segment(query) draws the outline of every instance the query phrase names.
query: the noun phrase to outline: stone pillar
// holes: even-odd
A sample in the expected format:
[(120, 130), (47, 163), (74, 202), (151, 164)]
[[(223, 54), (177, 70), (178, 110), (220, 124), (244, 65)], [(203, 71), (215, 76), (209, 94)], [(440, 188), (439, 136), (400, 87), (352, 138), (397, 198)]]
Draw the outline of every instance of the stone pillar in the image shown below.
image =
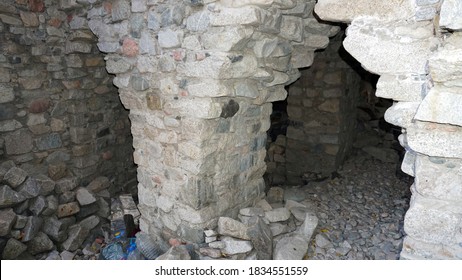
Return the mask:
[(310, 65), (313, 53), (303, 51), (310, 41), (317, 39), (326, 41), (327, 37), (314, 36), (304, 31), (304, 26), (316, 25), (304, 18), (311, 14), (315, 1), (177, 1), (115, 0), (94, 8), (89, 13), (89, 26), (99, 38), (99, 49), (106, 54), (107, 71), (116, 74), (114, 82), (118, 88), (122, 102), (130, 111), (135, 150), (134, 157), (138, 167), (139, 208), (142, 213), (141, 224), (142, 230), (153, 234), (161, 229), (167, 229), (190, 241), (202, 241), (202, 229), (215, 226), (218, 216), (237, 216), (238, 209), (252, 204), (263, 195), (264, 185), (266, 132), (270, 124), (271, 102), (286, 98), (285, 86), (300, 77), (297, 68)]
[(346, 155), (350, 150), (352, 145), (356, 120), (356, 108), (361, 78), (341, 56), (341, 51), (345, 52), (341, 47), (343, 36), (343, 31), (332, 39), (326, 50), (316, 53), (313, 65), (307, 69), (301, 70), (301, 78), (289, 87), (289, 91), (287, 111), (290, 121), (287, 130), (286, 165), (287, 183), (292, 184), (300, 184), (305, 173), (321, 173), (326, 176), (337, 169), (344, 159)]
[[(462, 42), (459, 32), (445, 33), (445, 29), (460, 30), (462, 26), (459, 19), (462, 12), (458, 1), (445, 0), (411, 1), (357, 1), (345, 0), (337, 1), (321, 0), (315, 9), (321, 17), (330, 20), (351, 21), (344, 44), (346, 49), (369, 71), (381, 75), (377, 85), (377, 96), (391, 98), (397, 102), (387, 111), (385, 117), (387, 121), (403, 128), (403, 133), (400, 137), (401, 143), (407, 151), (402, 167), (403, 171), (415, 177), (415, 183), (411, 188), (413, 193), (410, 208), (405, 217), (405, 227), (406, 235), (401, 256), (405, 259), (458, 259), (462, 258), (461, 189), (462, 178), (460, 173), (461, 159), (460, 98), (460, 73)], [(440, 18), (435, 16), (442, 3)]]

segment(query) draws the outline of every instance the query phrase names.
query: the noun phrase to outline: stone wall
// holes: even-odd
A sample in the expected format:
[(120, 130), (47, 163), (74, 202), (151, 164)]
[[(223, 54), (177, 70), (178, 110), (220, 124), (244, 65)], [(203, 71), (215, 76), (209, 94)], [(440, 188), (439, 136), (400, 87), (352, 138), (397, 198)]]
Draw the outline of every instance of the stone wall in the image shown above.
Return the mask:
[(461, 237), (462, 222), (461, 197), (460, 148), (461, 143), (460, 110), (461, 37), (461, 23), (462, 7), (457, 0), (378, 1), (320, 0), (315, 8), (317, 14), (324, 19), (351, 22), (343, 46), (369, 71), (381, 75), (377, 85), (377, 96), (391, 98), (397, 102), (386, 112), (385, 119), (390, 123), (403, 127), (403, 133), (400, 137), (401, 143), (406, 150), (406, 155), (402, 165), (403, 171), (415, 177), (415, 182), (411, 189), (413, 193), (410, 208), (405, 217), (405, 226), (406, 236), (401, 257), (405, 259), (462, 259)]
[(299, 78), (298, 68), (311, 65), (314, 49), (327, 45), (328, 35), (339, 29), (320, 24), (310, 15), (316, 1), (184, 1), (134, 1), (116, 0), (110, 5), (95, 6), (90, 12), (89, 26), (99, 39), (98, 47), (106, 54), (107, 71), (116, 74), (115, 83), (125, 107), (129, 109), (135, 148), (135, 161), (138, 165), (139, 193), (142, 230), (153, 234), (161, 229), (172, 231), (189, 241), (202, 241), (204, 228), (215, 226), (219, 215), (236, 217), (239, 209), (252, 204), (264, 194), (265, 146), (272, 101), (286, 99), (284, 87)]
[[(332, 38), (326, 50), (316, 53), (313, 65), (309, 68), (301, 71), (301, 78), (289, 87), (288, 104), (289, 126), (287, 130), (286, 166), (288, 184), (300, 184), (304, 173), (321, 173), (325, 176), (329, 175), (339, 167), (350, 150), (352, 145), (355, 130), (356, 118), (356, 108), (361, 77), (346, 61), (345, 52), (341, 47), (343, 32)], [(343, 51), (344, 58), (341, 57)]]
[[(82, 228), (75, 226), (90, 216), (92, 228), (99, 223), (99, 217), (107, 218), (108, 213), (98, 215), (94, 213), (107, 210), (110, 195), (122, 191), (129, 191), (137, 183), (132, 155), (133, 151), (128, 113), (121, 104), (116, 89), (112, 84), (113, 77), (106, 72), (104, 59), (96, 46), (96, 39), (88, 27), (86, 16), (91, 1), (71, 1), (9, 0), (0, 2), (0, 150), (1, 222), (5, 229), (1, 234), (2, 248), (6, 241), (22, 248), (36, 241), (67, 250), (79, 245), (71, 244), (75, 238), (85, 238)], [(98, 189), (86, 188), (90, 182), (103, 182), (104, 187)], [(85, 194), (89, 200), (80, 201)], [(30, 254), (41, 253), (33, 249)]]
[(121, 188), (134, 177), (128, 115), (121, 105), (117, 94), (117, 90), (112, 84), (112, 77), (107, 74), (103, 57), (96, 47), (96, 39), (89, 29), (86, 20), (86, 6), (67, 1), (21, 1), (3, 1), (0, 7), (2, 51), (0, 69), (0, 85), (2, 92), (0, 106), (1, 160), (12, 160), (32, 174), (48, 174), (54, 181), (66, 177), (76, 177), (84, 186), (99, 175), (108, 176)]

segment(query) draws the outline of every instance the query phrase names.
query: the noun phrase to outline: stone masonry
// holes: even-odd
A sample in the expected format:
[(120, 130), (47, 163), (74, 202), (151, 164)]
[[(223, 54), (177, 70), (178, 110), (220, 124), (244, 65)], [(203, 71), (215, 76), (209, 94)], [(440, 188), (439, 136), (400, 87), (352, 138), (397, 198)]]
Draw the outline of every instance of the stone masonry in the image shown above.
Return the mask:
[[(361, 77), (348, 63), (348, 58), (341, 46), (343, 35), (343, 31), (333, 38), (325, 51), (316, 53), (313, 65), (309, 68), (301, 71), (301, 78), (289, 86), (288, 105), (287, 110), (290, 122), (287, 131), (287, 146), (285, 151), (287, 184), (300, 184), (304, 173), (321, 173), (325, 176), (338, 169), (351, 149), (352, 145), (356, 122), (356, 109)], [(343, 51), (345, 58), (341, 57)]]
[[(415, 178), (410, 208), (405, 217), (405, 237), (401, 259), (462, 259), (461, 141), (462, 6), (460, 0), (188, 0), (7, 0), (0, 3), (0, 164), (1, 209), (0, 213), (2, 258), (38, 257), (49, 250), (77, 250), (108, 215), (108, 200), (112, 193), (122, 190), (125, 182), (131, 183), (133, 161), (138, 165), (137, 174), (141, 231), (149, 234), (172, 233), (187, 241), (204, 242), (203, 230), (215, 228), (221, 216), (237, 218), (240, 209), (252, 206), (264, 196), (264, 186), (266, 132), (270, 127), (271, 102), (287, 98), (285, 87), (300, 78), (299, 69), (313, 64), (314, 50), (326, 47), (339, 28), (317, 19), (348, 23), (344, 47), (367, 71), (380, 75), (376, 95), (396, 101), (385, 115), (387, 121), (403, 128), (400, 140), (407, 152), (401, 169)], [(337, 101), (327, 100), (316, 107), (335, 111)], [(324, 81), (336, 81), (335, 74), (321, 71)], [(120, 105), (120, 101), (129, 111), (133, 141), (129, 135), (127, 113)], [(338, 100), (339, 110), (353, 100), (342, 98)], [(287, 142), (293, 139), (293, 127), (289, 131)], [(341, 146), (349, 143), (324, 143)]]
[(415, 177), (415, 182), (411, 189), (413, 193), (410, 208), (405, 217), (405, 230), (407, 235), (404, 242), (401, 259), (462, 259), (462, 247), (461, 168), (461, 118), (460, 109), (462, 42), (461, 23), (462, 9), (461, 2), (457, 0), (378, 1), (320, 0), (317, 5), (315, 11), (322, 19), (338, 21), (350, 22), (344, 46), (363, 66), (366, 70), (380, 75), (377, 87), (377, 96), (391, 98), (397, 102), (386, 112), (385, 117), (387, 121), (403, 128), (403, 133), (400, 137), (402, 146), (406, 149), (406, 154), (402, 167), (403, 171)]
[(272, 101), (285, 99), (287, 95), (284, 87), (300, 77), (297, 68), (310, 66), (314, 50), (327, 46), (329, 35), (335, 34), (337, 27), (320, 24), (310, 15), (316, 1), (185, 1), (132, 1), (118, 0), (109, 5), (95, 6), (89, 13), (89, 26), (99, 39), (98, 47), (106, 54), (107, 71), (116, 74), (114, 82), (118, 88), (122, 102), (130, 111), (135, 151), (135, 161), (138, 165), (139, 193), (142, 231), (153, 233), (161, 229), (167, 229), (190, 241), (202, 241), (202, 228), (215, 226), (219, 215), (236, 217), (239, 209), (251, 205), (264, 194), (265, 146)]
[(2, 259), (15, 259), (41, 258), (51, 250), (78, 250), (87, 237), (91, 238), (98, 228), (108, 221), (110, 196), (122, 191), (131, 191), (136, 184), (136, 177), (128, 113), (123, 107), (118, 97), (117, 90), (112, 84), (113, 77), (106, 72), (104, 60), (96, 45), (96, 38), (88, 27), (86, 18), (89, 1), (73, 1), (5, 0), (0, 3), (0, 219), (3, 228), (0, 234), (0, 248)]
[(0, 35), (2, 53), (0, 57), (0, 160), (12, 160), (32, 174), (45, 174), (58, 181), (63, 178), (74, 177), (85, 186), (99, 175), (108, 176), (122, 188), (134, 175), (131, 144), (128, 115), (118, 99), (117, 90), (112, 84), (112, 77), (107, 74), (103, 57), (96, 47), (96, 39), (87, 26), (85, 6), (71, 1), (35, 1), (7, 0), (0, 3)]

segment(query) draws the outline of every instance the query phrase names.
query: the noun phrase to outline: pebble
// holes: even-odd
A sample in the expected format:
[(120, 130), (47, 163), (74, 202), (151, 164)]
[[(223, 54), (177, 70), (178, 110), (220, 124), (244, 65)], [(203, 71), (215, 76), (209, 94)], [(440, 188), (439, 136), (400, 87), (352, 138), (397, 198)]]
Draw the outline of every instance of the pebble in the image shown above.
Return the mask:
[[(343, 170), (338, 171), (341, 177), (323, 184), (314, 185), (310, 183), (304, 190), (311, 202), (315, 204), (317, 210), (316, 214), (319, 218), (319, 223), (314, 233), (316, 237), (316, 242), (310, 244), (308, 251), (309, 259), (329, 260), (334, 259), (369, 260), (378, 259), (382, 260), (399, 259), (399, 254), (401, 250), (403, 239), (403, 222), (405, 213), (409, 207), (410, 187), (408, 181), (397, 178), (395, 174), (396, 164), (382, 162), (358, 150), (358, 153), (345, 162)], [(326, 244), (324, 239), (317, 236), (323, 236), (327, 238), (334, 250), (325, 249)]]

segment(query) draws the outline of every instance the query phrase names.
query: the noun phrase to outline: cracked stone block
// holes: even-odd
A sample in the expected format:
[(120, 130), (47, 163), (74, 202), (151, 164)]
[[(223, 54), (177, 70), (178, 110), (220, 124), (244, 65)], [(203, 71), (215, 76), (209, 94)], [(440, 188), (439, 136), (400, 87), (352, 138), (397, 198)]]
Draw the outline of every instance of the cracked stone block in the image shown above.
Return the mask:
[(22, 240), (23, 242), (27, 242), (33, 239), (42, 226), (43, 220), (42, 218), (34, 216), (29, 216), (26, 225), (22, 231), (23, 235), (23, 239)]
[(34, 198), (30, 204), (29, 209), (35, 216), (39, 216), (45, 210), (47, 206), (47, 201), (44, 196), (39, 196), (35, 198)]
[(263, 218), (257, 216), (253, 216), (248, 223), (247, 235), (248, 235), (253, 246), (256, 251), (257, 259), (262, 260), (268, 260), (272, 259), (273, 247), (273, 239), (272, 232), (269, 226), (264, 222)]
[(82, 244), (88, 235), (89, 234), (89, 230), (85, 228), (78, 224), (74, 225), (69, 228), (69, 235), (66, 241), (63, 242), (62, 245), (63, 248), (68, 251), (74, 251), (78, 249)]
[(56, 183), (48, 177), (46, 175), (40, 174), (35, 177), (36, 183), (40, 186), (41, 192), (40, 190), (40, 195), (44, 195), (45, 196), (49, 194), (54, 191)]

